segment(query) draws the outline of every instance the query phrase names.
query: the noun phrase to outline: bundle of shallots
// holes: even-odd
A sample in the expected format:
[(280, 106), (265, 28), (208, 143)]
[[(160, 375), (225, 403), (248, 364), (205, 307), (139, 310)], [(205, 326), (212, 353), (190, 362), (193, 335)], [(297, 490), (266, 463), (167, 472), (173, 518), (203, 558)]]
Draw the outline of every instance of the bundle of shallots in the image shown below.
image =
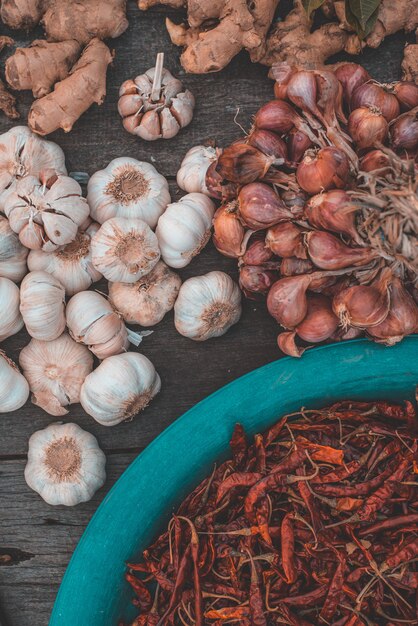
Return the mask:
[(332, 70), (298, 70), (283, 63), (271, 69), (276, 99), (259, 108), (249, 135), (213, 155), (193, 152), (193, 158), (201, 164), (190, 170), (205, 184), (201, 191), (223, 201), (214, 216), (214, 244), (223, 255), (238, 259), (241, 287), (247, 298), (267, 298), (267, 310), (284, 330), (278, 337), (278, 345), (285, 354), (300, 356), (309, 344), (357, 337), (364, 334), (377, 342), (392, 345), (418, 329), (418, 186), (417, 177), (418, 125), (418, 88), (414, 83), (400, 82), (389, 85), (376, 83), (360, 65), (342, 62)]

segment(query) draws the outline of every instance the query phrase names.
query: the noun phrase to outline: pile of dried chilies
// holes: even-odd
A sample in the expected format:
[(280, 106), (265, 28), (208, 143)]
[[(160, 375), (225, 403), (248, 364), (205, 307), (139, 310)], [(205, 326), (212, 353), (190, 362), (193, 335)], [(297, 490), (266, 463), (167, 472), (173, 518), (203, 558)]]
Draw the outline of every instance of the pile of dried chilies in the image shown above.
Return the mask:
[(267, 310), (286, 331), (278, 335), (279, 348), (288, 355), (300, 356), (308, 343), (351, 338), (364, 334), (376, 341), (391, 345), (418, 329), (417, 287), (418, 283), (418, 191), (416, 158), (418, 149), (418, 85), (402, 82), (385, 85), (374, 82), (365, 69), (353, 63), (342, 63), (334, 69), (299, 70), (282, 63), (272, 67), (271, 75), (275, 80), (275, 99), (262, 106), (255, 115), (253, 127), (246, 137), (221, 150), (207, 169), (204, 186), (209, 194), (223, 201), (214, 218), (214, 243), (222, 254), (239, 260), (241, 288), (249, 298), (267, 297)]
[(245, 626), (268, 626), (273, 624), (355, 626), (418, 624), (418, 547), (417, 418), (412, 404), (350, 402), (344, 401), (322, 410), (305, 410), (283, 417), (263, 435), (255, 435), (253, 443), (248, 444), (242, 427), (237, 425), (231, 440), (232, 458), (219, 466), (182, 503), (163, 534), (145, 551), (141, 562), (129, 564), (126, 577), (135, 593), (134, 603), (140, 613), (131, 626), (194, 626), (236, 623)]

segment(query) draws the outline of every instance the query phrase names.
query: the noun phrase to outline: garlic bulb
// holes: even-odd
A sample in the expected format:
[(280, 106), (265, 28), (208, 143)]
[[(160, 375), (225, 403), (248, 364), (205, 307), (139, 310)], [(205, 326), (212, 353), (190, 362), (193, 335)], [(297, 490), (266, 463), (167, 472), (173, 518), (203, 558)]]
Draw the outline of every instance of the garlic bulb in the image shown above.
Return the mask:
[(170, 266), (176, 268), (185, 267), (206, 245), (210, 238), (212, 222), (215, 206), (211, 199), (200, 193), (190, 193), (181, 198), (178, 202), (170, 204), (163, 215), (159, 219), (156, 232), (160, 247), (163, 260)]
[(160, 252), (156, 235), (144, 221), (138, 219), (115, 217), (106, 221), (92, 239), (92, 260), (94, 267), (98, 270), (110, 281), (132, 283), (149, 273), (159, 260)]
[(185, 281), (181, 287), (174, 308), (175, 315), (174, 320), (177, 331), (184, 336), (197, 341), (202, 341), (225, 334), (229, 328), (239, 320), (241, 315), (241, 293), (237, 284), (226, 274), (220, 271), (212, 271), (205, 275), (193, 277)]
[(142, 326), (152, 326), (159, 323), (168, 311), (172, 309), (178, 294), (181, 283), (181, 278), (160, 260), (152, 271), (135, 283), (109, 282), (109, 297), (113, 306), (122, 316), (127, 323), (138, 324)]
[(71, 404), (79, 402), (81, 387), (86, 377), (93, 370), (93, 356), (86, 347), (73, 341), (68, 334), (64, 333), (54, 341), (40, 341), (33, 338), (28, 345), (21, 350), (19, 358), (19, 363), (28, 382), (32, 393), (32, 403), (39, 406), (51, 415), (60, 416), (68, 413), (67, 406)]
[(24, 324), (19, 308), (20, 300), (20, 292), (18, 286), (13, 282), (6, 278), (0, 278), (0, 341), (2, 341), (8, 337), (13, 335), (20, 331), (23, 328)]
[(34, 271), (26, 275), (21, 284), (20, 295), (21, 302), (20, 309), (27, 331), (33, 338), (45, 341), (52, 341), (61, 335), (65, 328), (66, 323), (64, 311), (65, 307), (65, 290), (61, 283), (52, 275), (42, 271)]
[(66, 295), (71, 296), (78, 292), (86, 290), (95, 282), (101, 279), (102, 275), (92, 264), (91, 239), (100, 227), (97, 223), (93, 222), (84, 230), (79, 230), (74, 240), (65, 246), (51, 252), (46, 252), (39, 250), (31, 250), (28, 257), (28, 266), (30, 271), (41, 270), (50, 273), (61, 282), (65, 289)]
[(150, 332), (135, 333), (127, 329), (118, 313), (114, 310), (106, 298), (93, 291), (83, 291), (74, 295), (68, 302), (66, 311), (67, 323), (71, 337), (77, 342), (85, 344), (100, 359), (124, 352), (128, 347), (130, 342), (138, 346), (143, 337)]
[(104, 360), (92, 373), (88, 375), (81, 389), (80, 401), (84, 410), (103, 426), (113, 426), (129, 418), (133, 418), (137, 413), (143, 410), (160, 390), (161, 386), (161, 381), (159, 376), (150, 360), (142, 354), (131, 352), (109, 357)]
[(217, 152), (214, 148), (199, 145), (190, 149), (186, 154), (177, 173), (177, 183), (179, 187), (189, 193), (195, 192), (199, 192), (206, 195), (210, 195), (206, 185), (206, 174), (209, 167), (217, 158)]
[(168, 70), (163, 68), (163, 53), (158, 53), (156, 65), (134, 79), (125, 81), (121, 86), (119, 93), (118, 111), (122, 118), (125, 130), (146, 140), (151, 141), (162, 138), (169, 139), (173, 137), (192, 120), (195, 101), (193, 94), (188, 90), (184, 90), (182, 82), (174, 77)]
[(27, 272), (26, 259), (28, 255), (28, 249), (21, 244), (17, 234), (11, 229), (8, 220), (4, 216), (0, 216), (0, 276), (7, 278), (19, 283)]
[(63, 151), (57, 144), (42, 139), (25, 126), (16, 126), (0, 136), (0, 210), (3, 210), (3, 203), (6, 189), (12, 188), (17, 180), (25, 176), (34, 176), (39, 178), (44, 171), (51, 170), (60, 175), (66, 175), (65, 158)]
[(4, 351), (0, 350), (0, 413), (7, 413), (21, 408), (26, 402), (29, 396), (29, 387), (28, 383), (14, 362), (5, 355)]
[(106, 479), (105, 468), (106, 458), (94, 436), (73, 423), (52, 423), (47, 428), (35, 432), (29, 439), (28, 461), (25, 470), (25, 479), (28, 486), (36, 492), (50, 505), (62, 505), (71, 506), (90, 500), (94, 494), (104, 483)]
[(83, 197), (80, 185), (72, 178), (65, 176), (50, 176), (47, 172), (46, 179), (42, 182), (33, 176), (28, 176), (18, 181), (14, 187), (13, 191), (7, 194), (4, 205), (4, 211), (9, 220), (10, 226), (19, 236), (21, 243), (30, 249), (41, 249), (47, 251), (51, 251), (74, 240), (76, 236), (78, 228), (89, 215), (89, 209), (86, 201)]
[(107, 167), (93, 174), (89, 180), (87, 190), (87, 200), (90, 207), (91, 218), (102, 224), (109, 219), (115, 217), (135, 218), (143, 220), (154, 230), (159, 217), (164, 211), (170, 201), (170, 197), (167, 180), (150, 164), (126, 157), (121, 157), (111, 161)]

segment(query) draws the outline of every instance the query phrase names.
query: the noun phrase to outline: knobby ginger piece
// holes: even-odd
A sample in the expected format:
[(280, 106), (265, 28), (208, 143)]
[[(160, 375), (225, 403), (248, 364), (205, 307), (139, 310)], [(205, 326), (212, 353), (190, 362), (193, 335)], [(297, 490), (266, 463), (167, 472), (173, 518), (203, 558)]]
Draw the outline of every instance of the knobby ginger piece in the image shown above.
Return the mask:
[(78, 61), (72, 69), (68, 77), (56, 84), (53, 92), (34, 102), (28, 115), (28, 125), (33, 131), (41, 135), (46, 135), (61, 127), (66, 133), (70, 131), (76, 121), (93, 103), (102, 104), (106, 94), (106, 76), (107, 66), (112, 62), (112, 55), (108, 47), (96, 37), (87, 45)]
[[(4, 84), (0, 79), (0, 110), (4, 112), (6, 116), (12, 119), (16, 119), (20, 117), (19, 113), (15, 107), (16, 99), (13, 95), (8, 92)], [(5, 46), (13, 45), (14, 41), (10, 37), (4, 36), (0, 36), (0, 52)]]
[[(188, 72), (197, 74), (218, 71), (225, 67), (231, 60), (243, 47), (248, 50), (253, 61), (257, 61), (265, 54), (265, 38), (272, 21), (278, 0), (253, 0), (250, 4), (245, 0), (187, 0), (183, 2), (179, 0), (139, 0), (139, 9), (146, 9), (156, 4), (163, 4), (174, 8), (187, 7), (187, 25), (177, 25), (167, 18), (166, 25), (173, 44), (186, 47), (181, 56), (181, 62), (184, 68)], [(208, 21), (216, 22), (216, 26), (207, 30)]]
[(407, 81), (414, 81), (418, 86), (418, 44), (410, 44), (405, 47), (404, 52), (404, 58), (402, 63), (403, 75), (403, 79)]
[(1, 5), (0, 17), (2, 22), (11, 28), (16, 29), (20, 29), (31, 30), (40, 20), (44, 11), (45, 0), (2, 0)]
[(51, 0), (42, 20), (47, 35), (47, 39), (51, 41), (63, 41), (71, 39), (75, 39), (83, 45), (87, 44), (90, 40), (96, 37), (100, 39), (115, 38), (121, 35), (128, 28), (128, 21), (126, 17), (126, 0), (78, 0)]
[(31, 89), (35, 98), (40, 98), (50, 92), (56, 82), (61, 81), (67, 77), (79, 54), (81, 47), (77, 41), (72, 40), (55, 43), (49, 43), (44, 40), (35, 40), (28, 48), (17, 48), (16, 52), (6, 61), (5, 72), (7, 83), (15, 90), (27, 90)]

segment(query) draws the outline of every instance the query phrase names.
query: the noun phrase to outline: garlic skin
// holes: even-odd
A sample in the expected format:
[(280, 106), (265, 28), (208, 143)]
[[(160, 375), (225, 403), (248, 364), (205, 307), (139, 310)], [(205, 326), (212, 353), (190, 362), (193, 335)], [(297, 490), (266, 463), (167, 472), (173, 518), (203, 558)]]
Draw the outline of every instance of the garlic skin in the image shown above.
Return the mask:
[(0, 342), (18, 332), (23, 328), (24, 324), (19, 308), (20, 302), (20, 292), (18, 286), (13, 282), (6, 278), (0, 278)]
[(59, 337), (65, 329), (66, 322), (64, 313), (65, 307), (65, 290), (62, 284), (52, 275), (42, 271), (34, 271), (27, 274), (22, 282), (20, 292), (20, 310), (29, 335), (34, 338), (45, 341), (51, 341)]
[(73, 423), (52, 423), (47, 428), (35, 432), (29, 439), (28, 461), (25, 470), (25, 480), (29, 487), (36, 492), (50, 505), (58, 505), (73, 506), (82, 502), (89, 501), (97, 490), (103, 485), (106, 479), (105, 466), (106, 458), (94, 436)]
[(68, 302), (66, 311), (67, 325), (71, 336), (76, 342), (85, 344), (100, 360), (127, 350), (129, 343), (127, 330), (123, 322), (106, 298), (93, 291), (83, 291), (74, 295)]
[(51, 252), (46, 252), (39, 250), (30, 250), (27, 262), (30, 271), (36, 271), (41, 270), (53, 275), (64, 286), (66, 295), (71, 296), (78, 292), (86, 290), (95, 282), (101, 279), (102, 275), (93, 265), (92, 260), (91, 239), (101, 226), (93, 221), (85, 230), (79, 230), (74, 240), (65, 246)]
[(136, 324), (146, 327), (156, 325), (162, 320), (166, 313), (172, 309), (176, 300), (181, 284), (181, 278), (167, 266), (163, 261), (159, 261), (152, 271), (135, 283), (109, 282), (109, 299), (113, 306), (122, 316), (127, 323)]
[(170, 201), (170, 195), (167, 181), (151, 164), (127, 157), (120, 157), (111, 161), (107, 167), (93, 174), (89, 180), (87, 188), (87, 200), (90, 207), (90, 214), (93, 219), (101, 224), (114, 217), (134, 218), (143, 220), (153, 229)]
[(174, 268), (182, 268), (189, 264), (193, 257), (200, 253), (210, 239), (212, 222), (215, 210), (215, 206), (211, 199), (200, 193), (191, 193), (184, 196), (177, 202), (170, 204), (163, 215), (159, 219), (156, 231), (162, 257), (166, 264)]
[(20, 372), (15, 363), (7, 357), (4, 351), (0, 350), (0, 413), (7, 413), (21, 408), (26, 402), (29, 396), (29, 385), (25, 378)]
[(161, 386), (161, 381), (159, 376), (150, 360), (144, 355), (134, 352), (127, 353), (106, 358), (86, 379), (81, 389), (80, 399), (83, 409), (99, 423), (105, 426), (113, 426), (127, 419), (132, 418), (139, 412), (143, 410), (160, 390)]
[(4, 211), (9, 220), (10, 226), (19, 236), (21, 243), (29, 249), (41, 249), (45, 251), (51, 251), (74, 240), (79, 226), (85, 221), (89, 214), (89, 209), (86, 201), (83, 197), (80, 185), (72, 178), (64, 176), (47, 175), (46, 180), (42, 182), (34, 176), (28, 176), (18, 181), (11, 192), (7, 194), (4, 206)]
[(204, 341), (213, 337), (218, 337), (226, 333), (228, 329), (240, 319), (241, 313), (241, 293), (237, 284), (226, 274), (220, 271), (212, 271), (205, 275), (193, 277), (185, 281), (181, 287), (174, 308), (174, 321), (177, 331), (184, 336), (197, 341)]
[(67, 406), (71, 404), (79, 402), (81, 387), (86, 377), (93, 370), (93, 356), (85, 346), (77, 343), (67, 334), (63, 333), (60, 337), (52, 341), (40, 341), (33, 338), (28, 345), (21, 350), (19, 358), (19, 363), (28, 382), (32, 395), (31, 400), (33, 404), (39, 406), (51, 415), (60, 416), (68, 413)]
[(198, 192), (209, 196), (210, 195), (206, 185), (206, 174), (209, 167), (217, 158), (217, 151), (213, 148), (209, 146), (198, 145), (192, 148), (188, 151), (183, 159), (177, 174), (177, 184), (183, 190), (189, 193)]
[(8, 189), (13, 187), (16, 181), (26, 176), (34, 176), (39, 178), (44, 171), (51, 170), (60, 175), (67, 175), (64, 152), (58, 145), (52, 142), (42, 139), (26, 126), (16, 126), (0, 136), (0, 210), (3, 210), (3, 203)]
[(0, 216), (0, 277), (4, 277), (16, 282), (20, 282), (27, 272), (27, 266), (26, 261), (29, 251), (21, 244), (18, 236), (10, 227), (8, 220), (4, 216)]
[(115, 217), (106, 221), (92, 239), (92, 260), (94, 267), (104, 275), (110, 281), (132, 283), (149, 273), (158, 262), (160, 257), (160, 252), (156, 235), (144, 221), (138, 219)]

